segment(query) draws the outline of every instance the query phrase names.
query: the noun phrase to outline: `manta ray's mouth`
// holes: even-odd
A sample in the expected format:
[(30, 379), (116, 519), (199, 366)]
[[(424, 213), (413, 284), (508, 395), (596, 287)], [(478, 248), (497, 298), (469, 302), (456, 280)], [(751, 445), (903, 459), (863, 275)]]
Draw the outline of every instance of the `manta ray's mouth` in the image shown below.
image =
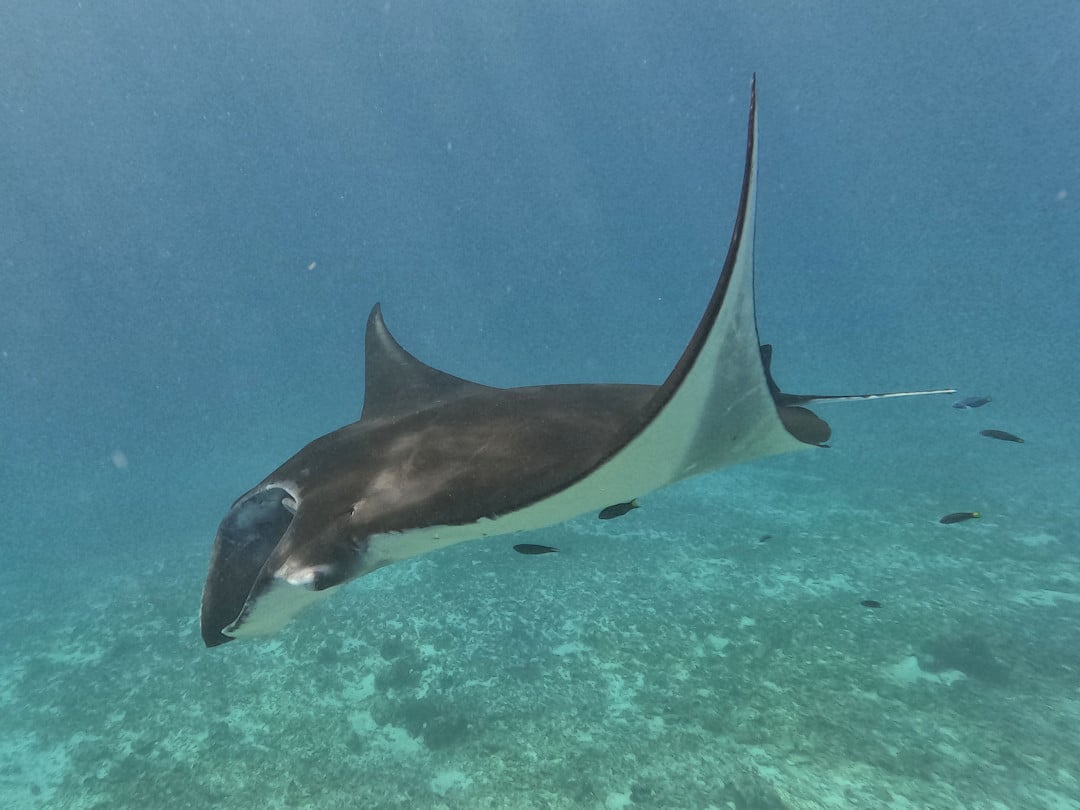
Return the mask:
[(220, 524), (215, 545), (214, 559), (211, 570), (216, 574), (207, 580), (202, 601), (202, 635), (207, 646), (215, 646), (233, 639), (222, 632), (238, 620), (266, 562), (292, 523), (297, 509), (297, 498), (281, 486), (270, 486), (249, 493), (236, 501)]

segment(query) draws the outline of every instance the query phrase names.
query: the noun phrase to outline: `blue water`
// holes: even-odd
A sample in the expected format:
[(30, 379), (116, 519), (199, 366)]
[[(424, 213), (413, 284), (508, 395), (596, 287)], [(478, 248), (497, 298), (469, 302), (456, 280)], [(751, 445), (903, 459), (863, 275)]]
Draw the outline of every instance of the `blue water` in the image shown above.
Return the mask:
[[(98, 4), (45, 0), (6, 9), (0, 31), (0, 442), (2, 449), (0, 727), (0, 806), (24, 808), (339, 807), (546, 808), (1080, 807), (1080, 564), (1076, 347), (1080, 338), (1080, 7), (1071, 2), (839, 3), (263, 3)], [(761, 141), (757, 249), (758, 322), (788, 391), (841, 392), (950, 386), (994, 401), (978, 411), (955, 411), (947, 397), (830, 406), (834, 448), (735, 467), (658, 493), (611, 525), (584, 518), (523, 538), (492, 538), (401, 563), (358, 581), (269, 640), (205, 650), (198, 636), (198, 603), (216, 526), (232, 500), (311, 439), (357, 418), (362, 404), (362, 325), (378, 300), (395, 335), (426, 363), (490, 385), (662, 380), (692, 333), (724, 257), (741, 180), (749, 80), (757, 71)], [(558, 555), (519, 557), (509, 547), (522, 539), (561, 547)], [(990, 426), (1026, 437), (1019, 446), (978, 436)], [(981, 520), (941, 527), (938, 516), (971, 509)]]

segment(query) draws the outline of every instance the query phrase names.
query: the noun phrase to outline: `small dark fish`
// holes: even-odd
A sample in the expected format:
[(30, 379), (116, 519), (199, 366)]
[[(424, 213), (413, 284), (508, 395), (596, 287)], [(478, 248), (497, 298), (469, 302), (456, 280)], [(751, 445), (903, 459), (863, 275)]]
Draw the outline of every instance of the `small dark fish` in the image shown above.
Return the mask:
[(951, 524), (963, 522), (972, 519), (980, 518), (981, 514), (978, 512), (958, 512), (948, 514), (940, 518), (939, 522), (943, 524)]
[(867, 608), (877, 609), (882, 607), (882, 605), (879, 601), (867, 599), (860, 602), (860, 605)]
[(1025, 440), (1015, 435), (1004, 431), (993, 429), (987, 429), (980, 431), (980, 435), (1004, 441), (1019, 443), (1024, 443)]
[(768, 534), (765, 534), (760, 536), (758, 542), (762, 543), (766, 542), (772, 538), (772, 535)]
[(991, 397), (974, 397), (969, 397), (963, 398), (953, 403), (952, 407), (958, 409), (974, 409), (984, 406), (992, 401)]
[(599, 519), (607, 520), (623, 516), (633, 509), (639, 508), (639, 504), (635, 498), (627, 502), (617, 504), (604, 508), (598, 515)]
[(537, 544), (524, 543), (514, 545), (513, 548), (517, 553), (528, 555), (536, 555), (557, 552), (558, 548)]

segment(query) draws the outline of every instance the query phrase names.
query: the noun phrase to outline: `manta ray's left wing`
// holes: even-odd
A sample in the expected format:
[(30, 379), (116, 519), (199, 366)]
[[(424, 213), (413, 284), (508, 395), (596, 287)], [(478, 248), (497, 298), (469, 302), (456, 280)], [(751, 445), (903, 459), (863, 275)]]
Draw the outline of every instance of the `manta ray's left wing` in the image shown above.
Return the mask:
[[(512, 515), (515, 528), (543, 525), (610, 504), (622, 502), (694, 475), (757, 458), (812, 447), (817, 441), (800, 441), (784, 424), (770, 388), (770, 379), (763, 364), (755, 319), (753, 281), (754, 259), (754, 225), (757, 176), (756, 94), (752, 84), (744, 175), (735, 226), (722, 272), (695, 333), (665, 383), (657, 388), (639, 415), (611, 443), (611, 453), (591, 470)], [(800, 409), (810, 421), (825, 425), (806, 409)]]

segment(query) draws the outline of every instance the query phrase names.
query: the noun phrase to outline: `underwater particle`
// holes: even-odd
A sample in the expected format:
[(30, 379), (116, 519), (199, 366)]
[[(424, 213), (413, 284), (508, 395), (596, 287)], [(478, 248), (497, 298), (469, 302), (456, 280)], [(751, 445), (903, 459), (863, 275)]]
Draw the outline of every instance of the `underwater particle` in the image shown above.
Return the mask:
[(873, 609), (877, 609), (882, 607), (882, 603), (876, 600), (867, 599), (860, 602), (860, 605), (864, 607)]
[(974, 396), (962, 398), (953, 403), (952, 407), (956, 409), (973, 409), (978, 408), (990, 403), (993, 399), (990, 397), (979, 397)]
[(543, 545), (527, 543), (513, 545), (513, 549), (520, 554), (531, 555), (543, 554), (557, 552), (558, 548)]
[(125, 469), (128, 467), (129, 463), (127, 456), (121, 449), (116, 449), (111, 452), (110, 459), (113, 465), (118, 469)]
[(980, 435), (991, 438), (997, 439), (1003, 441), (1007, 441), (1017, 443), (1024, 443), (1024, 439), (1008, 432), (994, 429), (986, 429), (980, 431)]
[(603, 509), (598, 516), (600, 520), (608, 520), (622, 516), (634, 509), (639, 508), (639, 504), (635, 498), (630, 501), (609, 506)]
[(313, 261), (308, 265), (307, 270), (311, 271), (315, 270), (317, 265), (315, 261)]
[(943, 524), (951, 524), (963, 522), (972, 519), (980, 518), (981, 514), (978, 512), (955, 512), (946, 515), (940, 518), (939, 522)]

